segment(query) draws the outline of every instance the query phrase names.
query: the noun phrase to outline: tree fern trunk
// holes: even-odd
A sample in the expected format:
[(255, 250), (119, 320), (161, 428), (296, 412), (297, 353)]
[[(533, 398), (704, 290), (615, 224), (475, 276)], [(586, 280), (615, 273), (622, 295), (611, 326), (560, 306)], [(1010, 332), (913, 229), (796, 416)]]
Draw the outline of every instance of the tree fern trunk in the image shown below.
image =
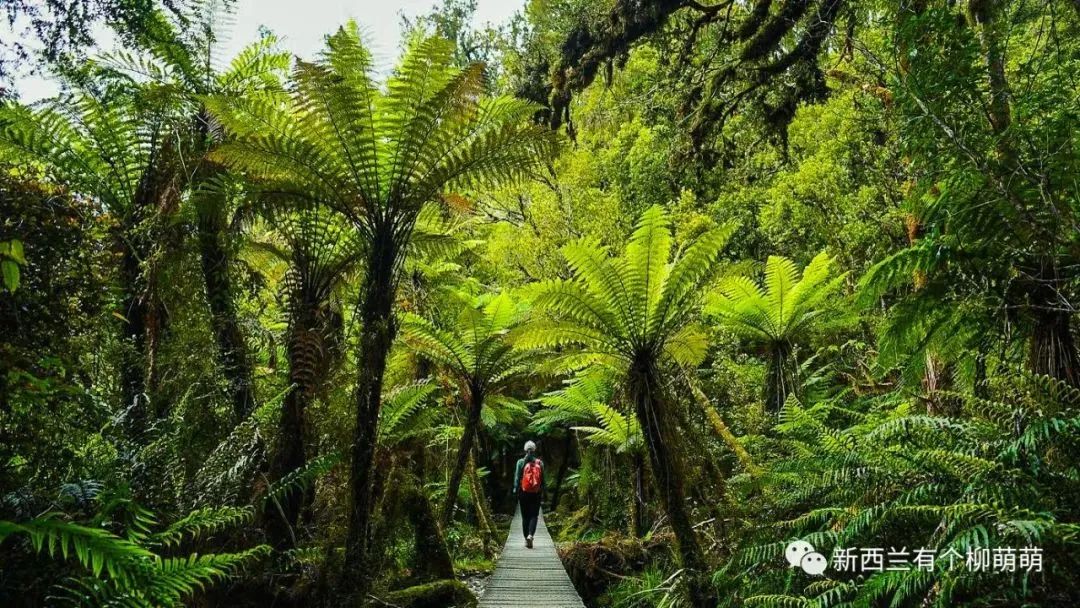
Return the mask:
[[(309, 399), (301, 388), (293, 388), (286, 397), (280, 419), (278, 433), (268, 475), (272, 481), (278, 481), (288, 474), (304, 466), (306, 459), (303, 436), (304, 414)], [(266, 520), (267, 533), (272, 545), (280, 549), (294, 546), (296, 541), (294, 530), (304, 502), (302, 490), (294, 490), (283, 495), (277, 505), (270, 508)]]
[[(306, 412), (315, 395), (320, 359), (325, 349), (322, 330), (317, 318), (315, 303), (297, 301), (290, 304), (292, 310), (287, 348), (287, 356), (291, 389), (285, 399), (278, 423), (278, 431), (269, 470), (269, 478), (275, 482), (304, 466), (307, 460), (306, 436)], [(280, 503), (280, 511), (274, 509), (267, 521), (267, 532), (275, 547), (288, 547), (296, 543), (293, 531), (306, 501), (308, 490), (297, 490), (285, 494)]]
[(558, 507), (565, 475), (569, 467), (569, 463), (573, 446), (573, 435), (570, 431), (566, 431), (563, 444), (563, 457), (557, 472), (555, 485), (552, 491), (552, 498), (550, 507), (552, 512), (557, 511)]
[[(122, 295), (120, 316), (122, 316), (121, 341), (124, 346), (120, 366), (120, 391), (128, 434), (134, 438), (140, 436), (146, 429), (151, 419), (146, 391), (145, 355), (146, 351), (148, 310), (143, 296), (142, 279), (139, 257), (134, 245), (126, 235), (120, 235), (120, 286)], [(128, 234), (135, 232), (132, 228), (124, 231)]]
[(767, 365), (764, 398), (767, 412), (778, 413), (790, 395), (798, 395), (798, 389), (797, 364), (794, 358), (791, 345), (784, 340), (773, 345)]
[(423, 489), (423, 482), (426, 471), (425, 460), (425, 447), (419, 443), (413, 450), (414, 475), (406, 494), (405, 511), (413, 526), (415, 541), (415, 561), (414, 568), (422, 580), (455, 579), (453, 564), (443, 531), (439, 524), (431, 501)]
[(242, 334), (234, 303), (234, 297), (230, 273), (230, 258), (222, 242), (221, 222), (214, 211), (207, 210), (199, 214), (197, 226), (202, 271), (206, 295), (210, 312), (210, 325), (215, 338), (220, 367), (228, 385), (229, 398), (233, 406), (234, 416), (237, 421), (243, 420), (254, 409), (253, 372), (246, 344)]
[(439, 526), (431, 502), (415, 482), (407, 490), (404, 506), (408, 517), (414, 529), (416, 558), (414, 567), (421, 580), (435, 580), (455, 578), (453, 562), (448, 550), (444, 536)]
[(466, 468), (481, 416), (483, 401), (483, 397), (479, 389), (472, 388), (468, 410), (457, 454), (457, 458), (448, 483), (447, 496), (443, 506), (440, 522), (444, 529), (448, 527), (452, 519), (460, 484)]
[(642, 429), (658, 491), (673, 530), (682, 567), (686, 569), (692, 604), (695, 608), (714, 608), (717, 600), (715, 593), (706, 577), (706, 564), (689, 516), (683, 481), (684, 474), (675, 450), (675, 438), (670, 427), (672, 413), (667, 411), (668, 404), (662, 396), (658, 373), (653, 362), (643, 357), (634, 362), (629, 372), (629, 386), (636, 413)]
[(394, 275), (398, 249), (389, 226), (378, 227), (368, 249), (366, 272), (359, 315), (362, 326), (359, 342), (357, 383), (355, 388), (356, 418), (354, 439), (351, 450), (352, 462), (350, 477), (351, 502), (345, 556), (346, 584), (349, 590), (361, 596), (367, 585), (369, 573), (364, 570), (370, 536), (372, 467), (378, 434), (378, 419), (381, 407), (381, 395), (387, 359), (396, 334), (396, 325), (392, 310), (394, 299)]
[(155, 292), (153, 276), (149, 276), (142, 263), (153, 255), (155, 245), (151, 236), (139, 233), (149, 229), (133, 218), (132, 225), (124, 227), (120, 240), (121, 257), (120, 280), (122, 295), (122, 341), (125, 345), (120, 371), (121, 393), (129, 432), (133, 437), (141, 435), (161, 413), (150, 396), (159, 385), (160, 371), (155, 360), (167, 327), (167, 317), (162, 303)]
[(644, 537), (646, 532), (645, 512), (647, 504), (645, 493), (645, 464), (643, 456), (640, 452), (635, 452), (631, 460), (633, 471), (633, 487), (631, 499), (632, 510), (631, 527), (631, 533), (638, 538)]
[(412, 473), (384, 446), (380, 446), (376, 455), (375, 479), (373, 483), (373, 512), (377, 512), (380, 516), (372, 519), (370, 546), (370, 553), (367, 560), (367, 567), (373, 572), (383, 572), (393, 561), (386, 551), (399, 537), (398, 527), (401, 523), (406, 508), (408, 479)]
[(1055, 284), (1038, 286), (1031, 309), (1034, 326), (1029, 342), (1028, 367), (1031, 373), (1050, 376), (1075, 387), (1080, 385), (1080, 364), (1071, 326), (1072, 320), (1070, 312), (1066, 309), (1067, 303), (1059, 296)]
[(467, 473), (469, 480), (470, 493), (472, 497), (478, 521), (478, 526), (484, 539), (484, 554), (491, 556), (496, 539), (495, 530), (487, 504), (487, 497), (478, 474), (475, 455), (470, 452), (467, 468)]

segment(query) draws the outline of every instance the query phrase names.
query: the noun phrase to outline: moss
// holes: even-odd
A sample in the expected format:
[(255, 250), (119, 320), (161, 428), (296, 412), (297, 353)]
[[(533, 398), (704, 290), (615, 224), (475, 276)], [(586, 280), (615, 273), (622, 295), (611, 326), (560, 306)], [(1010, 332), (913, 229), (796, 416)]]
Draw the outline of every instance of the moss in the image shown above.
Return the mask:
[(460, 581), (452, 579), (446, 579), (404, 589), (387, 594), (382, 600), (386, 604), (404, 608), (474, 608), (477, 604), (477, 599), (465, 584)]
[(633, 576), (651, 567), (665, 570), (675, 568), (674, 542), (670, 533), (655, 534), (643, 539), (618, 533), (610, 533), (595, 541), (569, 543), (559, 547), (559, 555), (578, 592), (587, 600), (595, 600), (608, 592), (610, 588), (628, 576)]
[(489, 574), (495, 571), (496, 563), (493, 559), (485, 558), (462, 558), (454, 562), (454, 567), (457, 573), (462, 576), (481, 574)]

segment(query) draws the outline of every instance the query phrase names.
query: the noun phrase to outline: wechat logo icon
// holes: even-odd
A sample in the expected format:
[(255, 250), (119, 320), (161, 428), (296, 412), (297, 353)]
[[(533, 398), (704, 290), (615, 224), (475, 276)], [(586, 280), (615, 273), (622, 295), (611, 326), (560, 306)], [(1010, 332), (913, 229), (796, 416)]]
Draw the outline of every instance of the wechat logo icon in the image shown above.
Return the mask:
[(816, 576), (823, 574), (828, 565), (828, 560), (820, 553), (816, 552), (814, 548), (810, 543), (800, 540), (789, 542), (785, 549), (785, 558), (792, 567), (800, 567), (808, 574)]

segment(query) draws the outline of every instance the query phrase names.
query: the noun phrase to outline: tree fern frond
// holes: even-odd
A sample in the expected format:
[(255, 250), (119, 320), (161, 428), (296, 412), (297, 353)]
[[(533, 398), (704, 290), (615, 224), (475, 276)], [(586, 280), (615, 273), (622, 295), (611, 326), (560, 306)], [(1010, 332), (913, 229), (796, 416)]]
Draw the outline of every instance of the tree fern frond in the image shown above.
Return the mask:
[(213, 534), (220, 530), (251, 522), (254, 518), (254, 509), (248, 506), (243, 507), (224, 507), (196, 509), (175, 522), (161, 532), (150, 536), (151, 542), (167, 546), (174, 546), (186, 539), (194, 539)]

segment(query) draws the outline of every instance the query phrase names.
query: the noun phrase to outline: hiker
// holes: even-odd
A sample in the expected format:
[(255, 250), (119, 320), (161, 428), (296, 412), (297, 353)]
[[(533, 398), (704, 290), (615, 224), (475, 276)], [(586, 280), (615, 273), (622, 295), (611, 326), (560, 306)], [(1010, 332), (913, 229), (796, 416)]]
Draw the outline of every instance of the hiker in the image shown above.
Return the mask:
[(517, 462), (514, 483), (514, 492), (518, 498), (522, 516), (522, 526), (527, 548), (533, 548), (533, 541), (540, 509), (542, 493), (544, 485), (544, 470), (543, 463), (536, 455), (536, 444), (530, 440), (524, 446), (525, 456)]

